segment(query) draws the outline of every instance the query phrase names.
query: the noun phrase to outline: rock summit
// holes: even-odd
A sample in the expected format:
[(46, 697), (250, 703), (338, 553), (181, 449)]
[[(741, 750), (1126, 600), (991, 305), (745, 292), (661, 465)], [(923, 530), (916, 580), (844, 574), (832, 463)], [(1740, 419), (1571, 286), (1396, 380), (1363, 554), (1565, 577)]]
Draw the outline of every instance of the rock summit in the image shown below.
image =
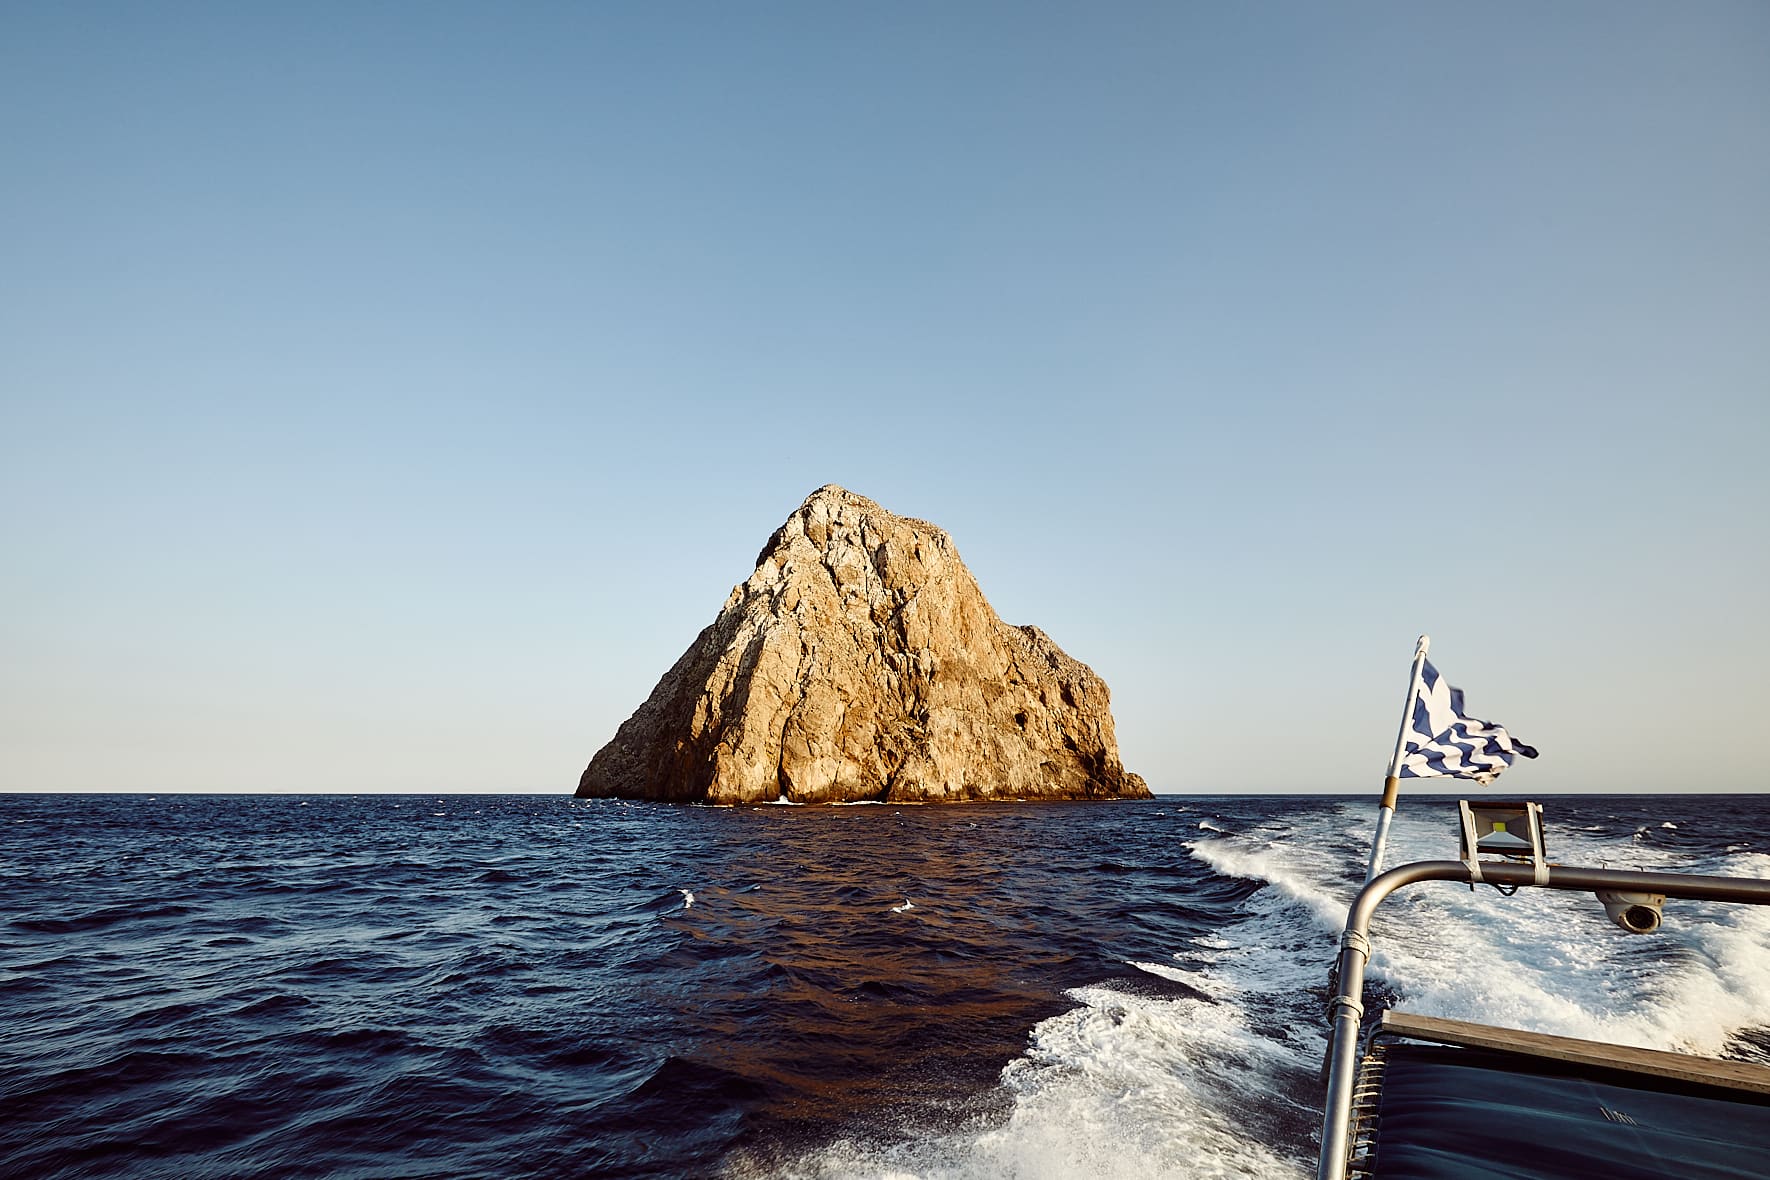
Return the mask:
[(896, 516), (866, 498), (829, 484), (813, 493), (768, 540), (749, 579), (734, 588), (721, 611), (585, 769), (576, 795), (722, 803), (1147, 798), (1149, 788), (1119, 760), (1106, 683), (1035, 627), (1010, 627), (990, 607), (947, 533), (928, 522)]

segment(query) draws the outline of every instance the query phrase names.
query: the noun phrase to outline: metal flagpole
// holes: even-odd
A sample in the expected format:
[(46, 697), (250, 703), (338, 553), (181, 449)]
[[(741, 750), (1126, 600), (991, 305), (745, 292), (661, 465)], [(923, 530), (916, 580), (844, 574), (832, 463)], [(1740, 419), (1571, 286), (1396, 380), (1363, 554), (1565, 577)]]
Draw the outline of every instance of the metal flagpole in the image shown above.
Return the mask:
[(1423, 667), (1429, 645), (1429, 636), (1423, 635), (1418, 638), (1407, 697), (1404, 706), (1395, 749), (1387, 774), (1365, 881), (1370, 882), (1381, 870), (1384, 858), (1388, 833), (1397, 802), (1398, 778), (1414, 707), (1421, 684)]

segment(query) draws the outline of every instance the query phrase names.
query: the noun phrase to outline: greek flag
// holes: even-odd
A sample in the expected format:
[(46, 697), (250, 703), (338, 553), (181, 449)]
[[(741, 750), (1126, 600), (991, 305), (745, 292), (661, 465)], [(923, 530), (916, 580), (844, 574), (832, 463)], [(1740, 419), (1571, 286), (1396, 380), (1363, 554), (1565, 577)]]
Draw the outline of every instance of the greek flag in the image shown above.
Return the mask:
[(1429, 661), (1423, 661), (1421, 684), (1405, 739), (1405, 750), (1398, 776), (1418, 778), (1444, 776), (1470, 779), (1487, 786), (1512, 763), (1516, 755), (1536, 759), (1539, 751), (1512, 738), (1503, 727), (1466, 716), (1463, 690), (1449, 686)]

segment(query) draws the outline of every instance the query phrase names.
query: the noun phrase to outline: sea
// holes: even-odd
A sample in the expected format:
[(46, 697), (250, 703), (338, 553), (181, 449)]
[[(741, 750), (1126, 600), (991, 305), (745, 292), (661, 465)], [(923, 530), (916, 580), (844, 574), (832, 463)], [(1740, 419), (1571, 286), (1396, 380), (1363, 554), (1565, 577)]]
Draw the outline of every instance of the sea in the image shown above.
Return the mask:
[[(526, 795), (13, 795), (0, 795), (0, 1172), (4, 1177), (541, 1177), (943, 1180), (990, 1178), (1308, 1177), (1318, 1149), (1327, 970), (1369, 847), (1374, 796), (1175, 796), (1121, 803), (712, 808)], [(1403, 890), (1377, 913), (1368, 1005), (1770, 1063), (1770, 910), (1670, 901), (1661, 933), (1634, 937), (1609, 926), (1592, 897), (1435, 883)], [(1770, 877), (1770, 795), (1547, 797), (1548, 851), (1561, 862)], [(1454, 800), (1403, 796), (1389, 863), (1456, 855)]]

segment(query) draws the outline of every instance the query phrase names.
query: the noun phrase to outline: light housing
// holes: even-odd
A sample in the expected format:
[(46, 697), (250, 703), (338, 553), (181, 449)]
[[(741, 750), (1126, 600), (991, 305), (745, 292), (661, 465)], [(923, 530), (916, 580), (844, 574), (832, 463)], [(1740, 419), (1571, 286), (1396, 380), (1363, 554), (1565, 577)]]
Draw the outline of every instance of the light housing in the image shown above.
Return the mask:
[(1535, 802), (1492, 802), (1472, 803), (1467, 800), (1458, 800), (1462, 831), (1460, 859), (1472, 863), (1484, 858), (1546, 865), (1541, 805)]

